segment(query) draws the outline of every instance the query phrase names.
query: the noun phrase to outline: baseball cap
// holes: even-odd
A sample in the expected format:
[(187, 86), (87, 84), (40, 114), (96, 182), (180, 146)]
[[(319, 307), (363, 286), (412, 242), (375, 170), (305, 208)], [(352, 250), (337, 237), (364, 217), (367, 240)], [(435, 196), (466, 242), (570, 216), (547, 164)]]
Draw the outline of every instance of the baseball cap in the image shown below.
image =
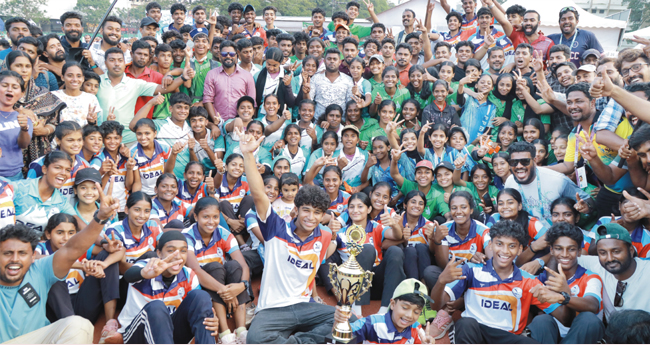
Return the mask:
[(434, 171), (434, 168), (432, 162), (428, 160), (422, 160), (416, 164), (415, 169), (416, 170), (421, 167), (424, 167)]
[(594, 72), (595, 74), (596, 70), (596, 66), (595, 65), (587, 64), (583, 64), (576, 70), (573, 73), (574, 76), (578, 74), (576, 73), (579, 71)]
[(385, 63), (385, 61), (382, 55), (378, 54), (375, 54), (370, 57), (369, 62), (370, 62), (374, 59), (375, 59), (381, 62), (381, 63)]
[(255, 11), (254, 7), (250, 4), (247, 4), (244, 9), (243, 13), (246, 13), (250, 11), (256, 12)]
[(149, 17), (145, 17), (141, 20), (140, 27), (150, 26), (148, 25), (154, 25), (158, 28), (161, 26), (153, 19)]
[(453, 172), (455, 168), (453, 164), (451, 162), (447, 161), (443, 161), (438, 164), (434, 170), (434, 176), (440, 168), (445, 168)]
[(632, 244), (632, 239), (630, 233), (624, 227), (617, 223), (609, 223), (599, 226), (596, 230), (596, 242), (602, 239), (616, 239)]
[(360, 132), (358, 128), (354, 125), (350, 124), (343, 127), (341, 131), (341, 136), (347, 130), (352, 130), (356, 132), (359, 137), (360, 133)]
[(596, 49), (592, 48), (587, 50), (582, 54), (582, 60), (586, 59), (589, 56), (593, 55), (600, 59), (601, 55), (601, 53)]
[(101, 184), (101, 179), (102, 181), (101, 175), (98, 170), (97, 170), (93, 168), (85, 168), (78, 171), (75, 177), (75, 186), (76, 186), (86, 181), (91, 181), (96, 182)]
[(422, 283), (416, 279), (410, 278), (402, 281), (395, 289), (393, 294), (392, 299), (395, 299), (406, 295), (415, 294), (422, 298), (425, 304), (428, 302), (430, 303), (434, 303), (433, 298), (429, 297), (427, 287)]
[(349, 33), (350, 31), (350, 30), (348, 26), (344, 24), (338, 24), (335, 28), (335, 32), (338, 31), (339, 28), (345, 28)]

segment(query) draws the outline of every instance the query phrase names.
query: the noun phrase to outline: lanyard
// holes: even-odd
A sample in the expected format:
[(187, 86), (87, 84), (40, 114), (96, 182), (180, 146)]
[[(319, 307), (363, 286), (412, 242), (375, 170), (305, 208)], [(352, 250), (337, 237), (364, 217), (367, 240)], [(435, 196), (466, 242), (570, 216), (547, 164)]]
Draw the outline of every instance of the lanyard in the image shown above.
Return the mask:
[[(541, 181), (539, 177), (539, 173), (537, 168), (535, 169), (537, 185), (538, 193), (538, 199), (540, 202), (540, 206), (542, 203), (542, 199), (541, 201), (542, 196), (541, 189)], [(531, 213), (532, 209), (527, 206), (527, 199), (524, 194), (524, 192), (521, 186), (521, 184), (518, 184), (520, 193), (522, 197), (523, 204), (525, 210)], [(545, 222), (545, 214), (544, 207), (543, 204), (540, 208), (541, 213), (541, 217)]]
[[(568, 47), (571, 49), (573, 49), (573, 45), (578, 35), (578, 29), (576, 28), (574, 36), (572, 42), (571, 40), (571, 45)], [(564, 35), (560, 33), (560, 43), (561, 45), (564, 37)]]

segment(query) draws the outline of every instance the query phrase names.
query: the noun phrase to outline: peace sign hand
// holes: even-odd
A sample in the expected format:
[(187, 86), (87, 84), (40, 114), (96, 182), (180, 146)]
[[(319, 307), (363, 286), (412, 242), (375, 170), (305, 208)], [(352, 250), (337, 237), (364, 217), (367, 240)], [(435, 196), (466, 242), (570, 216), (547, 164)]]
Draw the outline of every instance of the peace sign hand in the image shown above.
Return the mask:
[(443, 284), (448, 284), (453, 282), (457, 280), (466, 279), (466, 276), (463, 275), (463, 271), (461, 266), (464, 262), (461, 260), (456, 261), (455, 253), (452, 253), (452, 257), (440, 275), (438, 281)]
[(365, 0), (363, 1), (365, 5), (366, 5), (369, 12), (372, 13), (374, 12), (374, 4), (369, 0), (367, 1)]
[(157, 277), (161, 274), (166, 270), (171, 267), (183, 264), (183, 261), (178, 250), (163, 259), (155, 258), (151, 258), (145, 267), (141, 271), (141, 275), (143, 279), (152, 279)]
[(103, 244), (102, 247), (105, 250), (109, 253), (114, 253), (121, 250), (122, 248), (122, 242), (118, 239), (117, 239), (115, 235), (115, 231), (113, 230), (111, 234), (111, 238), (109, 238), (104, 232), (103, 236), (107, 243)]
[(561, 292), (565, 292), (570, 295), (571, 291), (568, 285), (566, 276), (563, 271), (561, 264), (558, 263), (557, 273), (548, 267), (544, 267), (547, 272), (547, 280), (545, 284), (550, 290), (560, 293)]
[(424, 331), (420, 328), (418, 330), (418, 335), (422, 344), (435, 344), (435, 337), (431, 336), (431, 322), (427, 321), (426, 327)]
[(587, 161), (591, 161), (598, 158), (596, 150), (592, 142), (583, 138), (583, 134), (586, 138), (586, 134), (583, 129), (581, 132), (577, 137), (579, 143), (579, 147), (578, 145), (580, 155)]
[(88, 111), (87, 115), (86, 120), (89, 124), (93, 124), (97, 123), (97, 117), (96, 106), (94, 105), (90, 105), (89, 103)]
[(114, 114), (115, 110), (115, 106), (110, 106), (109, 109), (109, 113), (107, 117), (107, 121), (115, 121), (116, 119), (116, 115)]
[(104, 194), (102, 187), (99, 183), (95, 183), (97, 189), (99, 193), (100, 206), (97, 214), (97, 218), (101, 220), (107, 220), (113, 217), (119, 208), (120, 206), (119, 200), (112, 198), (114, 183), (114, 179), (110, 177), (110, 182), (107, 194)]
[(211, 25), (216, 25), (217, 21), (217, 14), (215, 10), (214, 9), (210, 11), (211, 15), (210, 16), (207, 20), (206, 18), (206, 22)]

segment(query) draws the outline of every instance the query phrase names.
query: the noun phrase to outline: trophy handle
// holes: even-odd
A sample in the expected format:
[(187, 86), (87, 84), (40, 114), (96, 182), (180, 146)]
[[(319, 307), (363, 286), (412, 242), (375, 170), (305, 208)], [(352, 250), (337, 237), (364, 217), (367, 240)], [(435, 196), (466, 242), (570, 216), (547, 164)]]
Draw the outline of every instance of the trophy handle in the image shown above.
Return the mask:
[(329, 264), (329, 268), (328, 279), (329, 277), (331, 283), (334, 288), (334, 293), (338, 301), (341, 299), (340, 286), (338, 279), (333, 278), (338, 271), (338, 265), (335, 263), (331, 263)]
[(361, 297), (363, 295), (369, 290), (372, 285), (372, 279), (374, 275), (374, 272), (369, 271), (365, 271), (364, 274), (364, 279), (361, 287), (358, 294), (355, 296), (357, 296), (356, 300), (359, 300)]

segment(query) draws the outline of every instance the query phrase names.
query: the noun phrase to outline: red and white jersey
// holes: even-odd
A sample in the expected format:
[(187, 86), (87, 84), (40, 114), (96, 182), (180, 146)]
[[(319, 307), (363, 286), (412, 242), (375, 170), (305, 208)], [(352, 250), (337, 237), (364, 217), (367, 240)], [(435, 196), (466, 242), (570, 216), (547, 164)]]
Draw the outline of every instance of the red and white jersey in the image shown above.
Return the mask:
[(256, 312), (264, 309), (282, 307), (310, 301), (315, 277), (320, 265), (325, 261), (328, 247), (332, 237), (329, 228), (321, 225), (315, 228), (311, 235), (303, 241), (293, 233), (296, 228), (295, 219), (288, 223), (280, 217), (269, 207), (264, 221), (257, 214), (257, 221), (261, 232), (264, 238), (264, 259), (265, 265), (262, 277), (260, 294)]
[(464, 295), (466, 310), (462, 313), (462, 317), (470, 317), (475, 319), (481, 324), (516, 334), (520, 334), (526, 327), (530, 306), (534, 304), (548, 314), (552, 313), (560, 304), (542, 303), (529, 292), (532, 287), (543, 284), (532, 275), (520, 269), (513, 264), (513, 273), (503, 281), (494, 270), (491, 259), (484, 264), (466, 263), (462, 268), (462, 272), (466, 279), (461, 279), (446, 285), (445, 291), (453, 302)]

